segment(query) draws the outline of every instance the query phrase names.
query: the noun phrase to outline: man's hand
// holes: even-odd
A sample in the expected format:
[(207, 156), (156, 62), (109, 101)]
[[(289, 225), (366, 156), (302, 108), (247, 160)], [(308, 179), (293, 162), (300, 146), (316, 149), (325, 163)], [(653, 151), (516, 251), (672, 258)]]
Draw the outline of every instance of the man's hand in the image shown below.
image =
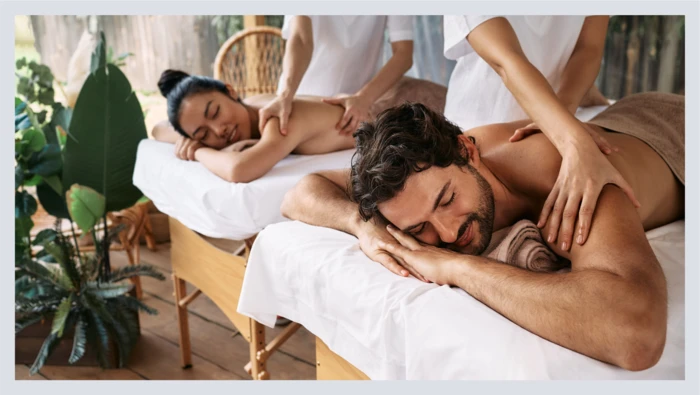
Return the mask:
[(246, 140), (242, 140), (228, 146), (220, 150), (223, 152), (240, 152), (255, 145), (260, 140), (258, 139), (250, 139)]
[(377, 243), (379, 248), (388, 252), (403, 262), (406, 268), (418, 274), (424, 279), (439, 285), (450, 284), (454, 284), (453, 275), (455, 267), (459, 264), (459, 260), (464, 258), (464, 255), (453, 251), (424, 244), (419, 242), (409, 235), (388, 224), (387, 230), (399, 244), (382, 240)]
[(341, 120), (336, 125), (336, 129), (343, 135), (353, 134), (360, 122), (367, 121), (370, 117), (369, 112), (372, 102), (361, 95), (354, 95), (332, 98), (327, 98), (323, 99), (323, 102), (335, 105), (339, 105), (345, 108), (345, 112)]
[(191, 161), (195, 160), (195, 152), (200, 148), (205, 147), (205, 145), (198, 141), (184, 136), (179, 136), (177, 141), (175, 145), (175, 154), (179, 159)]
[(287, 129), (288, 121), (292, 111), (292, 101), (293, 97), (290, 95), (280, 94), (264, 107), (259, 110), (259, 130), (262, 132), (268, 120), (273, 117), (278, 117), (280, 120), (280, 133), (285, 136), (287, 135)]
[(423, 276), (409, 268), (402, 266), (383, 246), (391, 245), (400, 247), (396, 240), (386, 229), (384, 224), (377, 219), (363, 223), (357, 234), (361, 250), (372, 260), (379, 263), (392, 272), (402, 277), (406, 277), (410, 274), (422, 281), (426, 281)]

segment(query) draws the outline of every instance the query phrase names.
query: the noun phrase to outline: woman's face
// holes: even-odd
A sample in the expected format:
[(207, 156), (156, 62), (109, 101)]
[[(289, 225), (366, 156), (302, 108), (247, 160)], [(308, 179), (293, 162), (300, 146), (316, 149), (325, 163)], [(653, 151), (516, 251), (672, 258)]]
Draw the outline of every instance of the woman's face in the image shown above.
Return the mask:
[(191, 138), (198, 141), (207, 146), (216, 149), (220, 149), (239, 141), (251, 138), (251, 131), (250, 118), (248, 112), (244, 106), (229, 96), (217, 91), (198, 93), (190, 96), (182, 101), (179, 118), (180, 125), (184, 132)]

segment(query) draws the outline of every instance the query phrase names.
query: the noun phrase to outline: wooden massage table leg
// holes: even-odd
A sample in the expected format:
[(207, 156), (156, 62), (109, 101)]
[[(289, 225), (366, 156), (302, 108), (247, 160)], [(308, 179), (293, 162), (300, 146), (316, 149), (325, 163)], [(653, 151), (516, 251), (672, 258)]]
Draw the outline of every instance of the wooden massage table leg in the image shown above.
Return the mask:
[(186, 297), (186, 282), (173, 274), (174, 287), (175, 293), (175, 302), (177, 314), (177, 318), (179, 327), (179, 338), (181, 357), (181, 366), (183, 369), (190, 368), (192, 365), (190, 336), (189, 331), (188, 316), (187, 303), (181, 303)]
[(250, 331), (251, 337), (249, 345), (250, 353), (250, 365), (251, 369), (249, 372), (254, 380), (269, 380), (270, 376), (266, 369), (266, 359), (264, 354), (265, 352), (265, 329), (263, 325), (255, 320), (250, 319)]

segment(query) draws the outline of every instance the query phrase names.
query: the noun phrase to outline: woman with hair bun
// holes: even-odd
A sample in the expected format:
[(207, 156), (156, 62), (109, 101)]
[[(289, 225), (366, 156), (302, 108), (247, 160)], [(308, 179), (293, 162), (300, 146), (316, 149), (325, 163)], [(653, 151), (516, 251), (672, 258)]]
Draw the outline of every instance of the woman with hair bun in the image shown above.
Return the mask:
[(289, 119), (288, 129), (295, 131), (287, 136), (280, 135), (278, 118), (272, 118), (265, 125), (264, 130), (258, 130), (258, 111), (274, 99), (275, 94), (265, 94), (241, 99), (231, 86), (210, 77), (190, 75), (179, 70), (166, 70), (162, 74), (158, 83), (159, 90), (167, 100), (168, 120), (161, 122), (154, 127), (152, 135), (156, 140), (174, 143), (176, 155), (182, 160), (197, 160), (218, 176), (230, 182), (249, 182), (263, 176), (278, 162), (289, 154), (320, 154), (354, 148), (353, 136), (333, 133), (344, 112), (342, 107), (321, 102), (321, 98), (298, 96), (294, 99), (295, 112)]

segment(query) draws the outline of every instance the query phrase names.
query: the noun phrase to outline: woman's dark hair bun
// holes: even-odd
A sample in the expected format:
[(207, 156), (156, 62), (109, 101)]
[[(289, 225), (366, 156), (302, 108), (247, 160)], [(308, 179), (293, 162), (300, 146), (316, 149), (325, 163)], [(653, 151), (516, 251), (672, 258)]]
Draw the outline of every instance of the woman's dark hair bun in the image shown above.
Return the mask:
[(165, 97), (169, 96), (168, 95), (181, 81), (189, 76), (189, 74), (179, 70), (167, 69), (162, 73), (160, 78), (158, 82), (158, 87), (161, 93)]

